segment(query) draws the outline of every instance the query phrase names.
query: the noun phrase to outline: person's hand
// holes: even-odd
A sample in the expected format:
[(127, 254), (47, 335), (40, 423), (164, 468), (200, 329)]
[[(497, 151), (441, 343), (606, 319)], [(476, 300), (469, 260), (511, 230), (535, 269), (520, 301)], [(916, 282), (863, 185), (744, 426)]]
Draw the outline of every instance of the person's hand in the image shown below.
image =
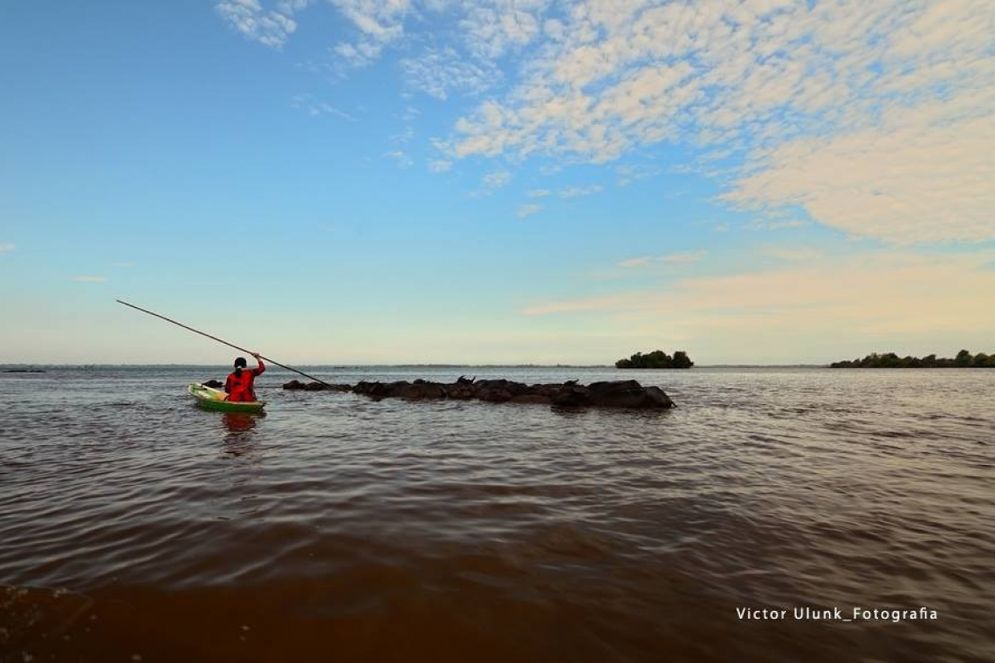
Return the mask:
[(252, 356), (257, 359), (257, 360), (261, 358), (260, 353), (256, 352), (250, 352), (251, 356)]

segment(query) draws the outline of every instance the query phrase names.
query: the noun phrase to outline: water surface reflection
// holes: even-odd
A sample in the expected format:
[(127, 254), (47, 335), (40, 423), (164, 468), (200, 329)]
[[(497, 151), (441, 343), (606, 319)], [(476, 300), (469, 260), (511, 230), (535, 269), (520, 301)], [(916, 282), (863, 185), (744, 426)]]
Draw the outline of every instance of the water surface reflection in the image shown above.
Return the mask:
[[(880, 372), (793, 370), (637, 373), (636, 379), (663, 387), (679, 405), (666, 413), (642, 414), (483, 403), (374, 401), (348, 394), (282, 392), (278, 370), (263, 376), (269, 416), (209, 413), (191, 407), (181, 390), (198, 371), (146, 369), (56, 372), (0, 378), (0, 612), (0, 660), (73, 660), (303, 660), (310, 659), (535, 661), (730, 660), (990, 660), (995, 598), (995, 509), (990, 494), (995, 455), (995, 371)], [(736, 620), (736, 607), (803, 607), (936, 608), (941, 619), (927, 623), (747, 623)], [(423, 378), (451, 380), (468, 369), (317, 369), (321, 378), (334, 382)], [(534, 383), (578, 377), (584, 382), (621, 377), (611, 370), (577, 369), (472, 369), (477, 374)]]

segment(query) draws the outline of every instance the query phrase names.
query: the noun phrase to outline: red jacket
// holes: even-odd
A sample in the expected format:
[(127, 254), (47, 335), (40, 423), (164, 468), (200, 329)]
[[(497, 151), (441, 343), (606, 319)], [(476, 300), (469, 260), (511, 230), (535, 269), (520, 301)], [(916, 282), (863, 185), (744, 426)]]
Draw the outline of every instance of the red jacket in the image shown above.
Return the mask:
[(258, 361), (258, 367), (253, 369), (242, 369), (240, 376), (233, 372), (227, 378), (225, 388), (225, 392), (229, 394), (228, 401), (245, 402), (256, 401), (257, 399), (253, 389), (254, 377), (261, 374), (265, 371), (265, 366), (260, 358)]

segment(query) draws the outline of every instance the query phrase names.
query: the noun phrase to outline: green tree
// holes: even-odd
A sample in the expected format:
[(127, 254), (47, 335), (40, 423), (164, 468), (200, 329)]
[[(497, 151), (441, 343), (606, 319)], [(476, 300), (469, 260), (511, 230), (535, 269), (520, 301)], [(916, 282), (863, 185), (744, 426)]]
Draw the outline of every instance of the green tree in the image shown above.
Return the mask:
[(879, 366), (887, 368), (898, 367), (901, 365), (901, 361), (895, 353), (892, 352), (879, 356)]
[(693, 363), (685, 351), (681, 350), (679, 351), (675, 351), (673, 358), (673, 368), (686, 369), (693, 367)]
[(980, 353), (975, 357), (967, 350), (962, 350), (953, 358), (938, 358), (934, 353), (921, 358), (910, 356), (900, 357), (896, 354), (891, 352), (882, 354), (872, 353), (864, 357), (851, 361), (845, 360), (831, 363), (830, 368), (920, 368), (985, 367), (995, 367), (995, 354)]
[(672, 359), (668, 354), (658, 349), (644, 356), (643, 368), (673, 368), (673, 363)]
[(623, 358), (615, 362), (616, 368), (647, 368), (658, 369), (689, 368), (694, 365), (685, 351), (677, 351), (673, 357), (658, 349), (644, 355), (640, 352), (636, 352), (627, 359)]

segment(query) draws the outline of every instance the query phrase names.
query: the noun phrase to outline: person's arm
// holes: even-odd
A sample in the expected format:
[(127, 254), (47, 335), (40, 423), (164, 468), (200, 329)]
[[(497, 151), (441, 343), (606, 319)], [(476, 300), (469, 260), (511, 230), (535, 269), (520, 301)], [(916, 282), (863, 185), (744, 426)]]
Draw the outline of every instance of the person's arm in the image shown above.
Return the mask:
[(266, 368), (261, 358), (259, 353), (251, 353), (253, 357), (255, 357), (257, 361), (258, 365), (256, 369), (253, 369), (253, 374), (257, 376), (265, 372)]
[(229, 394), (231, 393), (232, 381), (232, 376), (231, 374), (227, 377), (224, 389), (224, 391)]

